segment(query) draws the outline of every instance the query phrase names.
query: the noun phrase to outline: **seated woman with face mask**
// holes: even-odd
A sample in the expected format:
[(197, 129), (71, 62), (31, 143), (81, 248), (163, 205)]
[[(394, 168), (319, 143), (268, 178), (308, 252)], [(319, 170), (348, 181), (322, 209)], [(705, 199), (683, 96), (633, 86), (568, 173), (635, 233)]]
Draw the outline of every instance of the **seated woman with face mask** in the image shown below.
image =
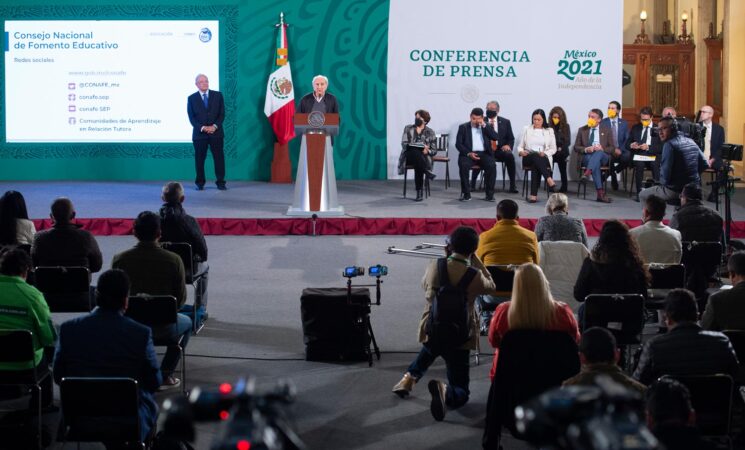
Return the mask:
[(410, 124), (405, 127), (402, 138), (402, 150), (399, 159), (399, 175), (404, 174), (407, 165), (413, 165), (415, 173), (415, 186), (417, 194), (415, 201), (419, 202), (423, 200), (423, 192), (424, 176), (426, 175), (428, 179), (433, 180), (436, 176), (432, 171), (432, 157), (438, 152), (435, 148), (436, 135), (432, 129), (427, 126), (431, 117), (429, 113), (425, 110), (419, 110), (415, 112), (415, 120), (414, 124)]

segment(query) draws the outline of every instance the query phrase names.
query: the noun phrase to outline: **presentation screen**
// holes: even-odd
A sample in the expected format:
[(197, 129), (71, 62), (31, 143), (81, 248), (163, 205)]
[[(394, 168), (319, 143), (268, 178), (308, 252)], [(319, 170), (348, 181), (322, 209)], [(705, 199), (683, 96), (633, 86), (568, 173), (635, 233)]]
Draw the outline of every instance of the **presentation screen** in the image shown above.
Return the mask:
[(191, 129), (186, 110), (187, 96), (196, 91), (195, 76), (202, 73), (208, 76), (211, 89), (219, 90), (219, 21), (197, 20), (125, 20), (75, 21), (60, 20), (56, 21), (4, 21), (5, 74), (5, 134), (7, 143), (174, 143), (191, 141)]

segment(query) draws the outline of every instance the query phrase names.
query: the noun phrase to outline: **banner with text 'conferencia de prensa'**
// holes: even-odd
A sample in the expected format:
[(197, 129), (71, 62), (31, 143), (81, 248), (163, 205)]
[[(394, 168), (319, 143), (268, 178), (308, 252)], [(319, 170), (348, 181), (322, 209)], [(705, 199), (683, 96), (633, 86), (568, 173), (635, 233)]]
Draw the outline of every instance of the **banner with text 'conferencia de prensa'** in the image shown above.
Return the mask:
[[(468, 0), (455, 4), (448, 0), (432, 0), (426, 3), (390, 0), (387, 96), (387, 162), (389, 178), (397, 178), (397, 167), (404, 125), (413, 123), (415, 110), (426, 109), (433, 116), (429, 125), (436, 133), (450, 133), (451, 176), (458, 179), (456, 139), (458, 125), (469, 120), (470, 111), (477, 106), (484, 109), (488, 101), (497, 100), (500, 105), (500, 115), (511, 120), (517, 146), (524, 126), (530, 124), (532, 111), (541, 107), (547, 114), (553, 106), (563, 106), (574, 138), (577, 129), (585, 123), (589, 109), (598, 108), (605, 113), (609, 100), (620, 100), (622, 83), (622, 23), (623, 3), (617, 1), (592, 4), (578, 0), (527, 2), (513, 1), (487, 2)], [(436, 164), (435, 171), (442, 176), (444, 169)], [(520, 171), (520, 158), (516, 157)]]

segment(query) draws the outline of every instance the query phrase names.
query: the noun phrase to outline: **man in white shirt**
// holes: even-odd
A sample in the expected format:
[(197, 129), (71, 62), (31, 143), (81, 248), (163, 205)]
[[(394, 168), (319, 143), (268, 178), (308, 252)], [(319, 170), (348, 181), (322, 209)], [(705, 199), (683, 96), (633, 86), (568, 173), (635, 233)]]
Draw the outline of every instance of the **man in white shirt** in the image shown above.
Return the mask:
[(634, 125), (631, 130), (625, 145), (627, 151), (631, 153), (632, 158), (638, 155), (644, 157), (655, 157), (654, 161), (633, 160), (636, 191), (635, 201), (639, 201), (639, 193), (643, 186), (643, 175), (645, 168), (652, 170), (653, 178), (657, 183), (659, 181), (662, 144), (659, 137), (659, 133), (652, 121), (652, 109), (648, 105), (640, 109), (640, 123)]
[(666, 202), (662, 198), (652, 195), (647, 198), (643, 210), (643, 225), (630, 229), (630, 234), (636, 239), (642, 257), (645, 263), (674, 264), (679, 264), (682, 256), (681, 232), (662, 224), (666, 208)]

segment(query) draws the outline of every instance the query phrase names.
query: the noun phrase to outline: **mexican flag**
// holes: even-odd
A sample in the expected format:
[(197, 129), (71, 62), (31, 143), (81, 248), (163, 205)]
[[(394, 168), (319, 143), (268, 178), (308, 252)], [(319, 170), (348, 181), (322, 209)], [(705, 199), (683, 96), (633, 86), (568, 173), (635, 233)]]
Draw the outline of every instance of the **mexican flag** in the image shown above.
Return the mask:
[(291, 72), (288, 56), (286, 32), (287, 26), (282, 19), (279, 25), (280, 29), (277, 38), (277, 48), (274, 69), (268, 78), (264, 110), (265, 115), (267, 116), (276, 136), (279, 145), (287, 144), (295, 136), (293, 118), (295, 110), (294, 95)]

